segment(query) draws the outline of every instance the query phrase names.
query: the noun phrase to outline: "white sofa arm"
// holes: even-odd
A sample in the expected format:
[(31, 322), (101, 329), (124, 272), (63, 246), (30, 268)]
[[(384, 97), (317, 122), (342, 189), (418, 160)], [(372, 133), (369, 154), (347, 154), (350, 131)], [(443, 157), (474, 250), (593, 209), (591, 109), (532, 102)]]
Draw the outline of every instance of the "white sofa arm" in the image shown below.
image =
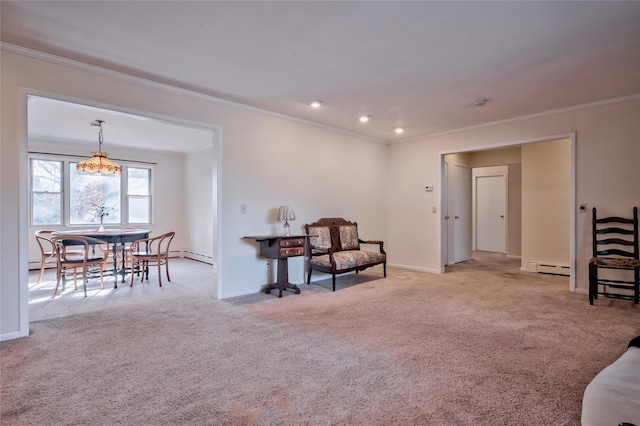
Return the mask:
[(640, 426), (640, 347), (630, 346), (624, 354), (614, 362), (602, 370), (587, 386), (584, 393), (582, 407), (582, 426), (591, 426), (629, 424)]

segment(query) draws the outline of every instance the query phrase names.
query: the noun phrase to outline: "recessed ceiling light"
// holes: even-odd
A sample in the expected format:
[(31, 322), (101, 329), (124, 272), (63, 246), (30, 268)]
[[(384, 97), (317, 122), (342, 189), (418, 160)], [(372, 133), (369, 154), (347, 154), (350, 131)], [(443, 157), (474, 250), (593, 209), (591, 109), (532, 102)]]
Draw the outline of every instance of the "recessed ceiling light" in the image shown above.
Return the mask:
[(487, 102), (489, 100), (482, 98), (478, 98), (473, 102), (473, 106), (480, 107), (480, 106), (484, 106)]
[(315, 100), (317, 101), (312, 101), (310, 104), (311, 107), (317, 109), (318, 107), (319, 109), (323, 102)]
[(369, 121), (369, 117), (365, 115), (364, 115), (360, 117), (359, 116), (359, 121), (363, 123), (365, 123)]
[(395, 133), (398, 134), (402, 134), (404, 131), (405, 130), (401, 127), (397, 127), (396, 129), (395, 127)]

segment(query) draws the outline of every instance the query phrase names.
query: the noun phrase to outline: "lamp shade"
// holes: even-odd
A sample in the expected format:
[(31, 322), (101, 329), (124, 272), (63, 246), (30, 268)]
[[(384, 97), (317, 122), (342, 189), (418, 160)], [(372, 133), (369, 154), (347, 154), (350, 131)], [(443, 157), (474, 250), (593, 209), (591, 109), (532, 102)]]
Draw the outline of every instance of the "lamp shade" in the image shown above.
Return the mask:
[(279, 209), (278, 216), (278, 220), (280, 221), (284, 221), (295, 220), (296, 218), (295, 212), (291, 206), (285, 205), (286, 206), (281, 206)]
[(77, 164), (76, 168), (78, 171), (91, 173), (112, 174), (122, 174), (122, 167), (114, 163), (107, 158), (107, 153), (101, 152), (97, 152), (92, 152), (92, 157)]

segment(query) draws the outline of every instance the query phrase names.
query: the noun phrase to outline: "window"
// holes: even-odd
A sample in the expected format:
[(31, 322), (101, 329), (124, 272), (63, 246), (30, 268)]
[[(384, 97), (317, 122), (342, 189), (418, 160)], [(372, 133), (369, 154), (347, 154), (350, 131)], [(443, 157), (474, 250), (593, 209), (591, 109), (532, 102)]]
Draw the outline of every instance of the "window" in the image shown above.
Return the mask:
[(50, 225), (95, 225), (100, 223), (100, 209), (107, 213), (103, 218), (103, 224), (151, 224), (151, 167), (130, 167), (123, 163), (123, 175), (107, 175), (83, 173), (76, 170), (77, 162), (69, 159), (55, 160), (34, 155), (31, 159), (30, 181), (31, 185), (31, 226)]
[(128, 223), (150, 223), (151, 214), (150, 195), (150, 189), (151, 185), (150, 174), (151, 170), (147, 168), (135, 168), (131, 167), (127, 168), (128, 208)]
[(76, 163), (71, 162), (69, 167), (70, 175), (70, 197), (69, 221), (70, 225), (80, 225), (96, 223), (100, 223), (99, 211), (102, 209), (107, 211), (103, 219), (104, 224), (116, 224), (121, 222), (120, 206), (121, 194), (121, 175), (112, 175), (92, 174), (76, 171)]
[(31, 159), (31, 189), (32, 225), (62, 225), (62, 199), (63, 201), (62, 182), (63, 176), (62, 172), (63, 162), (35, 159)]

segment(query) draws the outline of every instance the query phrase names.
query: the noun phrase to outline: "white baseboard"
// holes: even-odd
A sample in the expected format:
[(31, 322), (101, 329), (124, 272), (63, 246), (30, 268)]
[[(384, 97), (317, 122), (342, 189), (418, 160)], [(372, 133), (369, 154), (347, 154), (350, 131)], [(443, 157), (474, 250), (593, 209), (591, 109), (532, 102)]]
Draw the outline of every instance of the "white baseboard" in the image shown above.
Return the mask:
[(426, 272), (430, 273), (441, 274), (440, 270), (436, 270), (428, 268), (418, 267), (407, 265), (398, 264), (394, 264), (388, 263), (387, 266), (396, 268), (409, 270), (421, 272)]

